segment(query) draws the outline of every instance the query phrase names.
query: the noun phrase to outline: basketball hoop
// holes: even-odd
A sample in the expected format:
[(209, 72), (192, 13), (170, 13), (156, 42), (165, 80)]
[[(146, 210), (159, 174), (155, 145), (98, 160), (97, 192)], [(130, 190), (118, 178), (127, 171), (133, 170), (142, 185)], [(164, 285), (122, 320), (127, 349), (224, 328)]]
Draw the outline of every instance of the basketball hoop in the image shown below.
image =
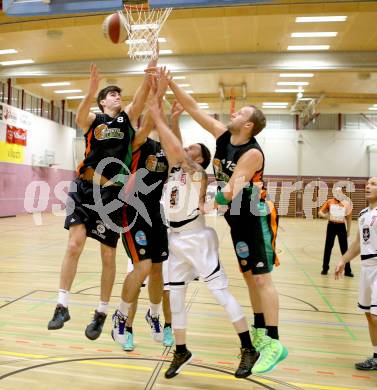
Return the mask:
[(128, 1), (124, 6), (123, 17), (122, 19), (125, 27), (128, 33), (128, 38), (126, 42), (129, 46), (128, 51), (129, 58), (141, 61), (156, 59), (158, 55), (157, 50), (158, 35), (162, 27), (173, 8), (158, 9), (160, 8), (149, 8), (148, 2), (132, 1)]

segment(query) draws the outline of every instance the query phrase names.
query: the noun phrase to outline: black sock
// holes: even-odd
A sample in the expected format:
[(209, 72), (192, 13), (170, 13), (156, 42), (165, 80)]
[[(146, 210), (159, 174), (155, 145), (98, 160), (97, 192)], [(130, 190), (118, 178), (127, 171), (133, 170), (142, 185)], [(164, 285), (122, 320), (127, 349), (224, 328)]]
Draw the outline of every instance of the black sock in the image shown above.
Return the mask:
[(377, 353), (374, 353), (373, 358), (377, 358)]
[(171, 323), (166, 323), (165, 321), (164, 328), (171, 327)]
[(278, 326), (266, 326), (267, 332), (267, 336), (271, 337), (273, 339), (279, 340)]
[(186, 344), (182, 344), (184, 345), (176, 345), (176, 352), (179, 353), (185, 353), (187, 351)]
[(132, 334), (133, 332), (132, 325), (131, 327), (127, 326), (126, 327), (126, 331)]
[(264, 328), (266, 327), (265, 324), (264, 314), (262, 313), (254, 313), (254, 328)]
[(249, 331), (244, 331), (246, 332), (238, 333), (239, 339), (240, 337), (241, 346), (242, 348), (246, 348), (253, 349), (252, 343), (251, 340)]

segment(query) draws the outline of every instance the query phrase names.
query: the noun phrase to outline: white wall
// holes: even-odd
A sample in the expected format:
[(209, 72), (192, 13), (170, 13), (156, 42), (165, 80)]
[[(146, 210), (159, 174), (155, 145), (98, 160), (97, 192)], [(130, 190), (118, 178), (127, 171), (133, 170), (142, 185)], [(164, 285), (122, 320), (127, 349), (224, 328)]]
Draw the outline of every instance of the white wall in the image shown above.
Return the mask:
[[(332, 176), (353, 177), (367, 177), (369, 173), (369, 156), (367, 148), (372, 144), (377, 144), (377, 129), (362, 129), (342, 131), (310, 130), (297, 131), (292, 129), (265, 129), (257, 137), (258, 141), (262, 147), (266, 157), (265, 175), (272, 175)], [(181, 130), (185, 146), (191, 143), (202, 142), (208, 146), (213, 156), (215, 148), (215, 141), (213, 137), (185, 114), (181, 120)], [(212, 173), (212, 167), (206, 170)], [(299, 136), (303, 142), (298, 142)]]
[[(32, 165), (32, 157), (34, 154), (34, 162), (45, 155), (46, 150), (55, 151), (55, 159), (56, 167), (60, 169), (72, 170), (76, 169), (73, 156), (73, 141), (76, 136), (76, 129), (61, 125), (53, 121), (40, 117), (2, 103), (3, 109), (3, 115), (0, 121), (0, 141), (5, 141), (6, 124), (22, 128), (27, 131), (27, 145), (24, 150), (24, 159), (23, 164), (28, 165)], [(13, 115), (4, 115), (6, 110)]]

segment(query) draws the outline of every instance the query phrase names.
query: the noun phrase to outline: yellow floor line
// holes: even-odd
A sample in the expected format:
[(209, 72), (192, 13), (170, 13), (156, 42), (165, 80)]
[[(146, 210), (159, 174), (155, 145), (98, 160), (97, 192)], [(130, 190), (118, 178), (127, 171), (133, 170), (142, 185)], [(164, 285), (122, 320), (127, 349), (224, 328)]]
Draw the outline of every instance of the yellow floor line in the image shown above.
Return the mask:
[[(151, 372), (154, 368), (126, 364), (112, 363), (97, 361), (87, 360), (83, 360), (76, 363), (91, 365), (116, 368), (126, 368), (141, 371), (146, 371)], [(242, 380), (229, 375), (197, 372), (193, 371), (184, 371), (180, 375), (195, 377), (201, 377), (234, 381)], [(303, 383), (287, 382), (287, 384), (293, 385), (298, 387), (322, 390), (355, 390), (355, 388), (312, 384)], [(37, 359), (65, 360), (68, 358), (60, 357), (56, 357), (52, 358), (47, 355), (41, 355), (4, 351), (0, 351), (0, 355), (4, 355)], [(275, 384), (274, 381), (253, 376), (253, 379), (264, 384)]]

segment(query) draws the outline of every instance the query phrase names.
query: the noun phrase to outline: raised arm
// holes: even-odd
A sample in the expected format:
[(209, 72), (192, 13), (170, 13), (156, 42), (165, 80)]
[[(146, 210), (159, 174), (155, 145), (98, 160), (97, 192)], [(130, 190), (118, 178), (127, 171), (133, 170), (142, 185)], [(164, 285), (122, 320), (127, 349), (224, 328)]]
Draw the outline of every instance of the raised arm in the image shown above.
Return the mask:
[(150, 80), (153, 74), (147, 70), (151, 68), (155, 69), (157, 64), (158, 59), (151, 59), (148, 64), (142, 84), (139, 86), (133, 98), (132, 102), (127, 105), (124, 111), (126, 112), (129, 117), (133, 127), (136, 127), (138, 119), (143, 111), (149, 92), (150, 88)]
[(177, 137), (173, 134), (171, 130), (166, 123), (163, 115), (161, 106), (156, 94), (152, 94), (148, 100), (148, 106), (150, 114), (154, 121), (156, 129), (159, 135), (161, 144), (164, 150), (168, 160), (170, 166), (175, 166), (183, 163), (186, 157), (185, 152), (181, 143)]
[(90, 78), (88, 91), (86, 95), (79, 105), (76, 116), (76, 124), (83, 130), (84, 134), (88, 131), (91, 125), (95, 118), (95, 114), (92, 112), (90, 112), (90, 107), (98, 89), (99, 83), (100, 78), (95, 64), (91, 64), (90, 71)]
[(205, 129), (209, 132), (216, 138), (220, 137), (227, 129), (226, 126), (219, 121), (215, 119), (201, 109), (199, 107), (196, 101), (172, 80), (171, 80), (169, 84), (170, 88), (174, 93), (178, 101), (183, 107), (186, 112), (197, 122)]
[(246, 183), (250, 182), (255, 173), (262, 168), (263, 162), (263, 158), (262, 154), (259, 150), (255, 149), (251, 149), (244, 154), (239, 160), (229, 181), (226, 186), (222, 191), (217, 193), (215, 199), (218, 204), (225, 205), (231, 202), (244, 187)]
[(175, 100), (172, 105), (171, 108), (171, 129), (173, 133), (174, 133), (181, 143), (182, 145), (182, 137), (179, 124), (180, 117), (182, 113), (184, 110), (181, 104), (179, 103)]
[(319, 210), (318, 215), (321, 218), (325, 218), (325, 219), (329, 217), (329, 203), (330, 202), (326, 201)]
[[(144, 116), (142, 124), (136, 132), (134, 140), (132, 144), (132, 150), (135, 151), (144, 143), (146, 139), (149, 135), (154, 126), (154, 122), (150, 115), (149, 109)], [(170, 77), (170, 73), (166, 69), (166, 67), (162, 67), (160, 71), (158, 76), (157, 91), (157, 98), (161, 106), (162, 100), (165, 95)], [(150, 83), (155, 86), (156, 82), (155, 76), (151, 75)], [(154, 94), (154, 91), (150, 92)]]

